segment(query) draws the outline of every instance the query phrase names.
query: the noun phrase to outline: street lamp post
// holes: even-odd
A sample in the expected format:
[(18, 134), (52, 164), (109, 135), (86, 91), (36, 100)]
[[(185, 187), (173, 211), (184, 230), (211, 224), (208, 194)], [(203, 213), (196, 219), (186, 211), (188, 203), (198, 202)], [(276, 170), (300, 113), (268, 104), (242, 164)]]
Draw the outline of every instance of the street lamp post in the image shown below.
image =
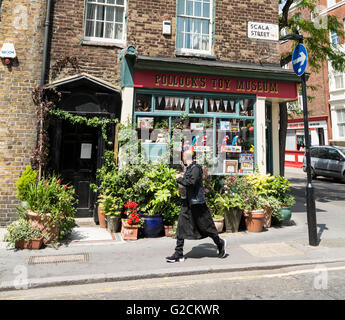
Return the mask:
[[(316, 215), (314, 194), (314, 190), (312, 184), (311, 168), (310, 149), (310, 144), (311, 144), (309, 132), (308, 112), (307, 105), (306, 82), (305, 73), (301, 74), (302, 90), (303, 108), (304, 120), (304, 128), (306, 151), (305, 155), (306, 157), (307, 181), (306, 191), (307, 213), (308, 230), (309, 238), (309, 244), (312, 246), (318, 246), (317, 228)], [(303, 44), (303, 35), (293, 34), (289, 34), (279, 39), (282, 40), (294, 40), (299, 41), (300, 44)]]

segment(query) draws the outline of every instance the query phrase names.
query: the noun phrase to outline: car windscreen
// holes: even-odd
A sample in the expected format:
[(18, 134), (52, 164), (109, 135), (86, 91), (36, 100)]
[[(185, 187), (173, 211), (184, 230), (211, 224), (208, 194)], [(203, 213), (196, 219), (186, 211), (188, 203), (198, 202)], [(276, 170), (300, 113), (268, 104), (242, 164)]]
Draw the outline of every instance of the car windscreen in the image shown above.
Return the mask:
[(345, 147), (338, 147), (338, 149), (345, 157)]

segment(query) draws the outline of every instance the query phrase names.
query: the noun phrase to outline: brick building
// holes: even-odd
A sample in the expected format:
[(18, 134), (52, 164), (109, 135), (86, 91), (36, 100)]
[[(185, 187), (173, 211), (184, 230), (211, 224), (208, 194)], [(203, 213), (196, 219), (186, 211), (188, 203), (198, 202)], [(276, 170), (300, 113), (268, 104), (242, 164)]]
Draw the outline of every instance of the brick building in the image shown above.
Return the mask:
[[(308, 110), (310, 113), (309, 122), (312, 145), (341, 145), (345, 144), (345, 132), (343, 129), (343, 121), (345, 121), (345, 111), (343, 117), (344, 99), (344, 87), (343, 74), (335, 73), (328, 62), (325, 60), (318, 72), (312, 72), (307, 66), (307, 72), (310, 72), (310, 76), (306, 85), (315, 87), (316, 91), (307, 88), (307, 95), (313, 97), (312, 101), (308, 103)], [(302, 167), (303, 162), (304, 148), (300, 146), (304, 144), (304, 128), (303, 117), (296, 117), (289, 120), (286, 149), (286, 158), (285, 165), (292, 166)], [(295, 6), (291, 7), (290, 15), (298, 14), (304, 19), (313, 21), (322, 27), (322, 24), (327, 22), (327, 15), (334, 15), (338, 18), (340, 22), (344, 21), (345, 15), (345, 2), (337, 0), (320, 0), (315, 14), (306, 9), (302, 10), (297, 10)], [(333, 45), (344, 46), (335, 34), (329, 34)], [(283, 53), (291, 48), (291, 42), (281, 42), (281, 52)], [(298, 103), (303, 110), (300, 92)], [(292, 69), (291, 63), (286, 67)]]
[(2, 1), (0, 16), (0, 50), (4, 43), (14, 44), (17, 57), (8, 66), (2, 58), (0, 64), (0, 225), (6, 225), (15, 218), (15, 208), (18, 203), (16, 196), (16, 181), (25, 168), (30, 162), (30, 158), (36, 146), (36, 112), (31, 95), (32, 89), (40, 84), (42, 64), (42, 56), (45, 10), (45, 1), (39, 0), (14, 0), (10, 1)]
[[(298, 79), (292, 71), (281, 69), (279, 65), (278, 18), (278, 5), (276, 0), (229, 0), (225, 1), (205, 0), (169, 0), (165, 1), (141, 0), (62, 0), (53, 2), (52, 29), (50, 47), (50, 71), (58, 64), (75, 59), (78, 66), (67, 63), (58, 74), (50, 72), (47, 86), (53, 85), (63, 94), (59, 107), (72, 113), (117, 118), (122, 122), (133, 121), (139, 129), (147, 126), (151, 135), (146, 136), (138, 129), (138, 135), (150, 157), (152, 149), (159, 154), (166, 151), (166, 143), (157, 143), (156, 128), (171, 136), (174, 123), (188, 113), (188, 129), (193, 130), (190, 143), (196, 147), (203, 146), (201, 142), (206, 136), (206, 127), (211, 152), (222, 159), (218, 174), (227, 173), (247, 174), (256, 165), (264, 172), (278, 172), (278, 132), (279, 102), (296, 99)], [(53, 169), (75, 185), (79, 200), (79, 215), (91, 215), (95, 210), (95, 200), (89, 190), (89, 184), (95, 181), (95, 171), (101, 164), (101, 159), (106, 145), (100, 132), (86, 127), (74, 126), (57, 119), (52, 129), (51, 154)], [(240, 134), (243, 139), (243, 145), (234, 145)], [(115, 134), (113, 129), (110, 135), (113, 140)], [(254, 145), (254, 153), (249, 152)]]

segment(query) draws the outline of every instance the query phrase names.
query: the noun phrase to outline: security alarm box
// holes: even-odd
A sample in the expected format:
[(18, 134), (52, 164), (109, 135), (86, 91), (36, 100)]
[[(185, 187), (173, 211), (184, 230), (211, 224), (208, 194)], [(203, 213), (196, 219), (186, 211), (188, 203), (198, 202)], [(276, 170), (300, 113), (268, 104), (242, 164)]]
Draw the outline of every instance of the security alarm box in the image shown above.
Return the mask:
[(171, 35), (171, 21), (163, 21), (163, 34), (167, 35)]

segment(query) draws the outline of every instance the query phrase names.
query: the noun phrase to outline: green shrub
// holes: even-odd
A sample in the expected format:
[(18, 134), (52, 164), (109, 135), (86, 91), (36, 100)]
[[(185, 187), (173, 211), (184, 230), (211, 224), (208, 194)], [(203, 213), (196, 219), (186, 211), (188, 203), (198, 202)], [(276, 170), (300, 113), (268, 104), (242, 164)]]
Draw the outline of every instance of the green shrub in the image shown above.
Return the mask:
[(28, 192), (30, 187), (30, 186), (35, 184), (37, 179), (37, 172), (30, 167), (32, 166), (27, 166), (25, 170), (17, 181), (16, 183), (17, 189), (17, 197), (22, 201), (26, 201)]

